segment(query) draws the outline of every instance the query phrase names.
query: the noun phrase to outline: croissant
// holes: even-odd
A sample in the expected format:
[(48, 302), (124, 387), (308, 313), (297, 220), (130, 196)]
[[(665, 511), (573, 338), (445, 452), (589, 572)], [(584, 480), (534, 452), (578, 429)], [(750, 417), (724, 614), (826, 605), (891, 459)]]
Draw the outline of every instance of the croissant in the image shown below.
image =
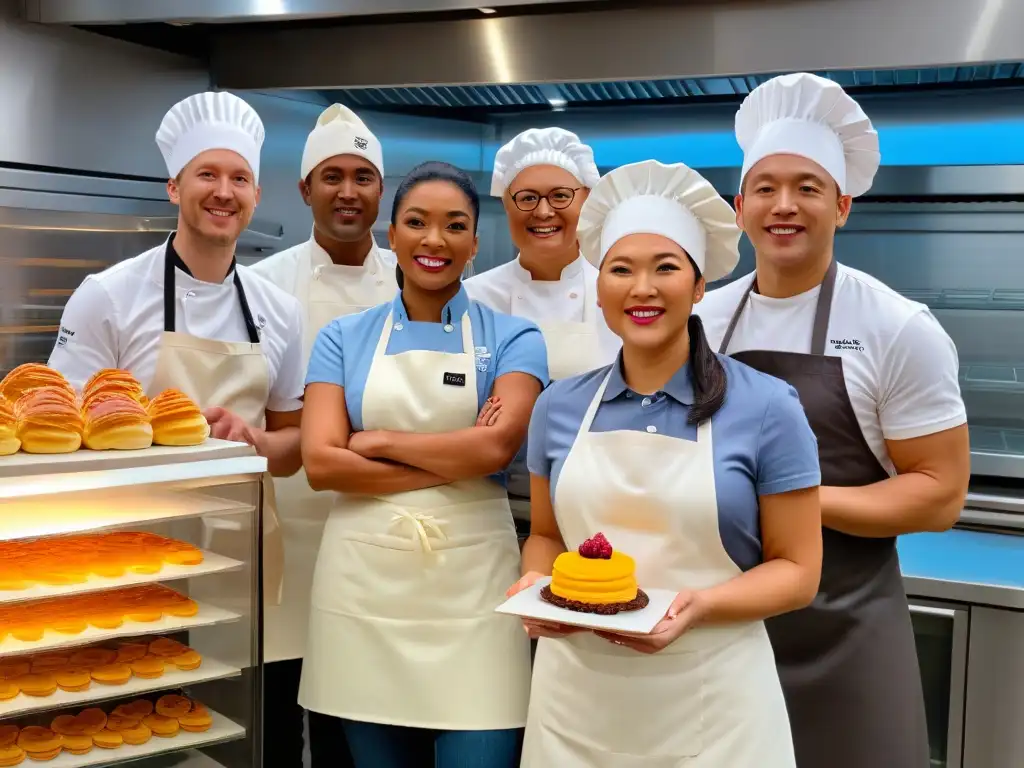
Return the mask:
[(148, 411), (152, 424), (154, 444), (168, 446), (189, 446), (201, 444), (210, 435), (210, 427), (196, 403), (183, 393), (175, 389), (167, 389), (151, 400), (148, 406)]
[(0, 455), (4, 456), (14, 454), (20, 449), (21, 443), (17, 436), (17, 426), (13, 404), (0, 394)]
[(142, 385), (130, 372), (120, 369), (107, 368), (96, 372), (86, 383), (82, 391), (82, 410), (87, 412), (94, 400), (101, 394), (123, 394), (145, 406), (148, 402)]
[(83, 428), (82, 416), (75, 400), (68, 397), (66, 390), (59, 386), (45, 386), (30, 390), (17, 401), (14, 408), (17, 425), (17, 436), (21, 443), (21, 449), (27, 453), (52, 454), (73, 452), (81, 448)]
[(42, 387), (56, 387), (61, 389), (70, 396), (72, 402), (76, 401), (77, 395), (73, 387), (58, 371), (45, 365), (34, 363), (26, 363), (19, 366), (9, 372), (0, 382), (0, 395), (5, 397), (11, 402), (16, 404), (23, 395), (35, 389)]
[(83, 444), (91, 450), (136, 450), (151, 447), (153, 440), (153, 432), (147, 411), (137, 400), (125, 394), (101, 392), (92, 399), (91, 403), (84, 411)]

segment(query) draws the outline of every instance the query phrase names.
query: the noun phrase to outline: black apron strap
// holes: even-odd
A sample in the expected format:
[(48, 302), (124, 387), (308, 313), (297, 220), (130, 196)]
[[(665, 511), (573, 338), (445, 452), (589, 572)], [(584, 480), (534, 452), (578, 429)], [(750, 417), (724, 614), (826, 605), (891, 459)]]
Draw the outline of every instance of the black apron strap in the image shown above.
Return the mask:
[[(165, 248), (164, 261), (164, 332), (175, 332), (176, 325), (175, 310), (176, 306), (175, 295), (175, 268), (172, 250), (172, 238), (168, 242)], [(242, 311), (249, 342), (253, 344), (260, 344), (258, 329), (254, 321), (239, 273), (237, 263), (232, 263), (233, 281)]]
[[(830, 318), (832, 301), (837, 274), (837, 265), (834, 257), (830, 263), (823, 280), (817, 301), (812, 329), (811, 355), (824, 355), (828, 327)], [(737, 324), (749, 298), (750, 292), (758, 292), (756, 273), (755, 277), (743, 295), (730, 320), (719, 349), (719, 354), (726, 354)]]

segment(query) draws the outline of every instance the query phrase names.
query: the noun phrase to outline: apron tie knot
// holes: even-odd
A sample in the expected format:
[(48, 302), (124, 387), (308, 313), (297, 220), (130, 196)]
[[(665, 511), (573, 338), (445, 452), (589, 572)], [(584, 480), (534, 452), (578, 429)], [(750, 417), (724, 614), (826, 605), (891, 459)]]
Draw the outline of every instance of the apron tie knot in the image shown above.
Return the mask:
[(431, 533), (443, 540), (448, 538), (439, 526), (446, 521), (436, 520), (433, 516), (417, 512), (413, 512), (403, 509), (393, 515), (391, 522), (392, 527), (407, 522), (413, 525), (411, 540), (419, 543), (422, 550), (430, 553), (432, 549), (429, 537)]

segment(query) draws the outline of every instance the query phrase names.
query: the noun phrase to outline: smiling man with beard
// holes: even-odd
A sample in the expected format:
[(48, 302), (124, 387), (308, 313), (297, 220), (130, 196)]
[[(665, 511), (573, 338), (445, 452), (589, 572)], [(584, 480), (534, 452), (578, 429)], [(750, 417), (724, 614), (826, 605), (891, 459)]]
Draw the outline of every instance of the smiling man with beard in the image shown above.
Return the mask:
[[(299, 428), (303, 398), (302, 314), (296, 299), (235, 260), (236, 242), (250, 222), (260, 198), (259, 176), (264, 127), (260, 117), (244, 100), (225, 92), (206, 92), (189, 97), (169, 109), (155, 136), (168, 170), (168, 198), (179, 208), (177, 227), (165, 243), (86, 278), (67, 302), (60, 324), (73, 332), (56, 345), (48, 362), (79, 389), (100, 368), (121, 368), (134, 374), (151, 398), (170, 387), (184, 392), (203, 408), (213, 437), (251, 443), (268, 461), (269, 474), (288, 477), (300, 469)], [(263, 598), (269, 606), (280, 601), (284, 555), (272, 483), (264, 476)]]
[[(259, 262), (252, 268), (298, 299), (304, 312), (303, 373), (318, 332), (333, 320), (392, 300), (397, 291), (394, 253), (378, 247), (371, 230), (376, 221), (383, 189), (383, 155), (380, 141), (354, 112), (336, 103), (323, 111), (306, 142), (301, 162), (298, 189), (314, 220), (310, 240)], [(303, 711), (297, 702), (305, 646), (314, 566), (334, 494), (313, 492), (304, 471), (276, 482), (285, 542), (286, 576), (282, 604), (268, 608), (265, 626), (266, 700), (278, 726), (276, 738), (266, 746), (265, 763), (280, 768), (301, 768), (303, 747)], [(323, 765), (340, 768), (351, 764), (343, 733), (328, 733), (326, 739), (320, 737), (324, 715), (311, 712), (309, 716), (310, 749), (314, 768)]]

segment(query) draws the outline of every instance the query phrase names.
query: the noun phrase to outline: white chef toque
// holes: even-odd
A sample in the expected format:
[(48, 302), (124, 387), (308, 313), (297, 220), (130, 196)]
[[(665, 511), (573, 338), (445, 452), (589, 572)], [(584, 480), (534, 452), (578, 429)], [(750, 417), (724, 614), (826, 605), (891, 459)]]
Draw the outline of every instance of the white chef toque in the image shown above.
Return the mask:
[(384, 173), (382, 147), (380, 142), (360, 118), (349, 108), (340, 104), (333, 104), (321, 113), (314, 128), (307, 138), (301, 162), (301, 178), (305, 179), (320, 163), (332, 157), (342, 155), (354, 155), (364, 158), (374, 166), (383, 179)]
[(582, 142), (575, 133), (556, 127), (539, 129), (529, 129), (520, 133), (498, 150), (495, 159), (490, 194), (497, 197), (502, 196), (516, 176), (526, 168), (539, 165), (550, 165), (562, 168), (574, 176), (585, 187), (593, 189), (600, 177), (592, 148)]
[(766, 157), (777, 154), (792, 154), (810, 159), (825, 169), (837, 183), (842, 193), (857, 197), (869, 190), (880, 164), (879, 138), (870, 120), (858, 103), (835, 82), (809, 73), (795, 73), (776, 77), (758, 86), (746, 98), (735, 116), (735, 135), (744, 154), (741, 181), (755, 164)]
[(260, 154), (265, 135), (264, 125), (258, 114), (247, 102), (229, 92), (204, 92), (189, 97), (175, 104), (166, 114), (156, 134), (156, 141), (164, 158), (170, 178), (176, 177), (186, 165), (203, 152), (218, 149), (234, 151), (248, 163), (258, 183), (260, 167)]
[(606, 254), (614, 244), (627, 235), (644, 233), (660, 235), (674, 242), (685, 250), (708, 282), (720, 279), (730, 273), (738, 263), (740, 232), (733, 209), (703, 176), (682, 163), (666, 165), (652, 159), (620, 167), (605, 175), (592, 190), (582, 209), (578, 227), (578, 236), (581, 252), (590, 263), (599, 268)]

